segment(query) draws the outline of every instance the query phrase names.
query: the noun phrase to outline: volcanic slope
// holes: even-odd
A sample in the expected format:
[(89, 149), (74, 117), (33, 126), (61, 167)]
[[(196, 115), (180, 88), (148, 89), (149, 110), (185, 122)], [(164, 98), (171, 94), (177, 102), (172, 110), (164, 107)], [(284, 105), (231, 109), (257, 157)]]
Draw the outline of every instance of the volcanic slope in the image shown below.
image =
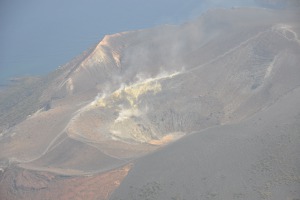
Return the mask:
[[(46, 77), (40, 80), (48, 80), (38, 90), (34, 90), (15, 106), (10, 104), (0, 111), (10, 110), (10, 113), (18, 113), (21, 106), (31, 101), (37, 105), (26, 111), (29, 115), (19, 117), (14, 125), (2, 129), (0, 141), (0, 157), (3, 180), (0, 184), (11, 185), (14, 191), (6, 193), (7, 199), (13, 196), (17, 199), (22, 197), (22, 187), (13, 187), (13, 178), (9, 177), (27, 170), (33, 173), (38, 172), (59, 174), (63, 176), (95, 176), (134, 162), (133, 169), (113, 198), (138, 199), (161, 199), (172, 198), (201, 199), (218, 198), (224, 195), (229, 198), (234, 194), (234, 198), (248, 198), (252, 195), (260, 195), (267, 198), (276, 197), (275, 188), (285, 191), (281, 195), (299, 195), (286, 192), (286, 187), (274, 184), (267, 190), (260, 191), (256, 188), (271, 182), (270, 176), (277, 178), (277, 167), (285, 171), (284, 166), (275, 162), (277, 154), (269, 154), (270, 150), (263, 148), (263, 144), (276, 146), (279, 139), (284, 137), (280, 127), (285, 128), (287, 137), (297, 141), (297, 130), (299, 105), (290, 99), (297, 97), (300, 80), (300, 45), (299, 41), (300, 27), (297, 13), (275, 10), (240, 8), (238, 9), (220, 9), (207, 12), (197, 19), (178, 26), (167, 25), (145, 30), (127, 32), (106, 36), (96, 45)], [(217, 160), (223, 153), (230, 157), (233, 148), (241, 149), (244, 145), (247, 150), (235, 152), (237, 159), (241, 159), (240, 172), (245, 172), (245, 185), (252, 184), (253, 188), (235, 194), (232, 189), (223, 194), (216, 179), (209, 180), (215, 176), (201, 177), (206, 170), (211, 169), (210, 173), (222, 177), (234, 172), (230, 161), (237, 163), (234, 159), (224, 157), (224, 174), (218, 171), (223, 162), (213, 168), (208, 167), (223, 160)], [(268, 163), (276, 168), (268, 167), (272, 174), (250, 184), (248, 170), (250, 165), (255, 164), (266, 157), (255, 156), (260, 152), (272, 157)], [(292, 144), (283, 143), (287, 147), (284, 152), (291, 152), (286, 168), (291, 175), (289, 186), (296, 187), (298, 179), (296, 165), (299, 160), (293, 157), (298, 151)], [(182, 189), (177, 196), (172, 196), (174, 191), (182, 186), (168, 181), (169, 176), (174, 176), (174, 182), (194, 178), (196, 182), (184, 182)], [(188, 189), (204, 184), (206, 179), (212, 187), (207, 186), (193, 194), (194, 188), (189, 192), (195, 196), (186, 196)], [(224, 185), (228, 180), (228, 188), (238, 184), (234, 177), (222, 178)], [(263, 114), (265, 124), (256, 125), (252, 120)], [(276, 122), (274, 116), (286, 116), (278, 120), (279, 129), (272, 134)], [(133, 178), (142, 176), (141, 171), (148, 171), (144, 179), (136, 180)], [(157, 188), (149, 194), (144, 194), (148, 187)], [(239, 153), (248, 153), (251, 158), (243, 157)], [(181, 174), (176, 175), (179, 169), (186, 178), (181, 179)], [(278, 103), (283, 101), (289, 103), (288, 107)], [(160, 174), (169, 167), (167, 175)], [(248, 146), (245, 138), (251, 138)], [(156, 152), (150, 156), (142, 157), (152, 152)], [(206, 137), (213, 137), (208, 143)], [(287, 115), (292, 110), (295, 115)], [(233, 141), (231, 146), (226, 141)], [(200, 160), (205, 167), (201, 168)], [(199, 161), (195, 162), (195, 155)], [(235, 129), (231, 132), (228, 128)], [(144, 184), (145, 188), (139, 188)]]

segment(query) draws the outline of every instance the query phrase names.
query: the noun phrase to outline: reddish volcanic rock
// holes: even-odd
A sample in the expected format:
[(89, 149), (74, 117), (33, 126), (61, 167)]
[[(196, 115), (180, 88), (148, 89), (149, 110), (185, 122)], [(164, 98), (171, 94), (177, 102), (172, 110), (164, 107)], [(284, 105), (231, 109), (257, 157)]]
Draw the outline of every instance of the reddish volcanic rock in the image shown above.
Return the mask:
[(88, 176), (69, 176), (59, 175), (47, 172), (42, 172), (34, 171), (18, 168), (10, 169), (4, 172), (0, 185), (0, 195), (2, 200), (11, 200), (30, 199), (34, 200), (45, 199), (59, 199), (66, 200), (83, 199), (87, 200), (102, 199), (108, 199), (112, 192), (117, 188), (128, 173), (132, 165), (127, 165), (117, 169), (100, 174), (96, 174)]

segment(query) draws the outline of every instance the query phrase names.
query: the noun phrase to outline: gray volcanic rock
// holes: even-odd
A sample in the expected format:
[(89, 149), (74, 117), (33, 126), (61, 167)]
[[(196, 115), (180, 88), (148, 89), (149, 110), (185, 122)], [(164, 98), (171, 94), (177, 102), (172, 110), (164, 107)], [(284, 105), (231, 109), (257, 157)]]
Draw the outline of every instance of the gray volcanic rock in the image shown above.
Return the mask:
[[(22, 92), (23, 100), (16, 100), (19, 92), (24, 90), (19, 88), (9, 91), (7, 98), (1, 98), (0, 112), (5, 114), (5, 121), (1, 121), (0, 150), (1, 176), (6, 176), (6, 180), (12, 180), (7, 173), (16, 166), (18, 170), (13, 170), (14, 176), (27, 170), (34, 174), (39, 171), (67, 176), (91, 176), (132, 163), (134, 167), (118, 190), (113, 194), (112, 199), (289, 199), (300, 198), (296, 190), (299, 185), (299, 147), (299, 119), (300, 53), (300, 26), (297, 13), (289, 11), (238, 8), (240, 9), (222, 9), (209, 11), (197, 19), (178, 26), (167, 25), (149, 29), (120, 33), (106, 36), (96, 45), (46, 77), (38, 79), (23, 86), (30, 93)], [(7, 197), (21, 198), (22, 191), (16, 190), (11, 193), (7, 192)], [(22, 107), (26, 107), (26, 112), (22, 113)], [(128, 166), (122, 175), (129, 171)]]
[(299, 107), (300, 89), (299, 87), (281, 98), (269, 107), (238, 124), (218, 126), (194, 133), (152, 154), (137, 160), (133, 168), (111, 198), (112, 200), (137, 199), (221, 199), (298, 199), (300, 195), (300, 160), (299, 156), (300, 128), (300, 114)]

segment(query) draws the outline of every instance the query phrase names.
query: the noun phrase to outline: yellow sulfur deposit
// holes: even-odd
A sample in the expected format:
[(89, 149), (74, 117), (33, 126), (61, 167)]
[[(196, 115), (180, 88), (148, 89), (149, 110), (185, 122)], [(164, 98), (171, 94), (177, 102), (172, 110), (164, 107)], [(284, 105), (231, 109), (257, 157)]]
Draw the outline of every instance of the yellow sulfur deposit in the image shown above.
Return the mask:
[(145, 94), (151, 92), (155, 94), (161, 91), (162, 87), (159, 81), (166, 79), (172, 78), (177, 75), (181, 73), (180, 72), (170, 73), (165, 73), (161, 74), (154, 78), (149, 78), (130, 85), (128, 86), (123, 86), (119, 88), (119, 89), (108, 95), (103, 95), (103, 96), (96, 99), (92, 104), (93, 106), (100, 107), (110, 107), (115, 103), (120, 100), (127, 100), (133, 108), (137, 106), (137, 102), (140, 96)]
[(126, 96), (126, 99), (130, 102), (131, 106), (136, 106), (136, 102), (140, 96), (149, 92), (153, 92), (155, 94), (161, 91), (161, 84), (157, 82), (145, 82), (147, 83), (137, 84), (129, 87), (125, 87), (124, 90), (124, 92)]
[(140, 96), (149, 92), (153, 92), (155, 94), (161, 91), (161, 84), (156, 81), (155, 82), (151, 81), (148, 81), (136, 84), (135, 84), (128, 86), (126, 86), (117, 90), (108, 96), (103, 96), (95, 100), (94, 105), (97, 107), (104, 107), (112, 105), (114, 103), (119, 100), (125, 99), (129, 102), (131, 106), (135, 107), (138, 99)]

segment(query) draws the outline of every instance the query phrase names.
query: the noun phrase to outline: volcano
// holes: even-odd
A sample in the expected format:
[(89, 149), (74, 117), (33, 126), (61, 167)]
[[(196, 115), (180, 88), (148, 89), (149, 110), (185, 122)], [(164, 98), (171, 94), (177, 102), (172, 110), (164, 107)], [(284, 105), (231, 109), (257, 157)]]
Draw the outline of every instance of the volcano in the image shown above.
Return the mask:
[(5, 90), (1, 90), (0, 123), (0, 195), (2, 199), (110, 199), (115, 200), (132, 199), (300, 199), (300, 147), (300, 78), (300, 25), (297, 12), (250, 8), (234, 8), (208, 11), (198, 18), (177, 26), (171, 25), (160, 26), (150, 29), (124, 32), (105, 36), (100, 42), (66, 64), (44, 77), (30, 77), (18, 79), (15, 84)]

